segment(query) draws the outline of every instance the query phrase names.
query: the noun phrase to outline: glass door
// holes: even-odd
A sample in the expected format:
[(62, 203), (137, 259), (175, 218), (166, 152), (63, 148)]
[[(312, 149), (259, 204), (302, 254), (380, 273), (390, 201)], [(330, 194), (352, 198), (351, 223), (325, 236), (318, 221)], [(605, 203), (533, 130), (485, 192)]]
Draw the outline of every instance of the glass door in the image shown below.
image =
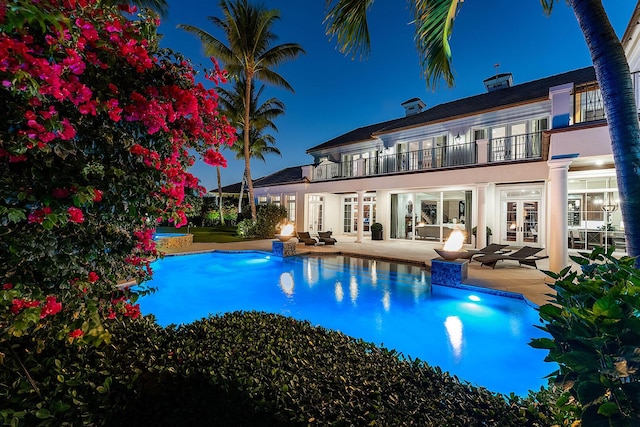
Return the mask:
[(310, 196), (309, 209), (309, 231), (314, 232), (323, 231), (323, 213), (324, 197), (320, 196)]
[(540, 245), (539, 232), (539, 201), (533, 200), (514, 200), (510, 201), (502, 201), (502, 220), (501, 243), (518, 246), (524, 246), (524, 245), (537, 247)]

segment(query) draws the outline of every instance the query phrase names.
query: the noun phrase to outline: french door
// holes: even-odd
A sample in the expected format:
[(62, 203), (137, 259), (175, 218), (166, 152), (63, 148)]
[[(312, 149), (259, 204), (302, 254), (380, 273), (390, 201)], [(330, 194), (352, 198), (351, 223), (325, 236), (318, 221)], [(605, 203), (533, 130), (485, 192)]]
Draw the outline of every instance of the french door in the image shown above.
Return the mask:
[(309, 202), (309, 231), (314, 232), (323, 231), (324, 213), (324, 196), (311, 195)]
[(540, 229), (539, 222), (540, 200), (502, 200), (501, 231), (501, 243), (516, 246), (529, 246), (540, 247)]

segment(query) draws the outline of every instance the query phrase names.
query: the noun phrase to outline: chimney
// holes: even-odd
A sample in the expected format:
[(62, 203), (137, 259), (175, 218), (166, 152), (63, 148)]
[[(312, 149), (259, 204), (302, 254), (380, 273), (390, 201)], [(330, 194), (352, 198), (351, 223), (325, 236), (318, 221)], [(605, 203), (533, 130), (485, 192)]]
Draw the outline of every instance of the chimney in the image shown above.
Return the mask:
[(418, 98), (413, 98), (406, 101), (401, 104), (405, 109), (405, 115), (406, 117), (414, 115), (419, 113), (423, 110), (426, 105), (423, 101)]

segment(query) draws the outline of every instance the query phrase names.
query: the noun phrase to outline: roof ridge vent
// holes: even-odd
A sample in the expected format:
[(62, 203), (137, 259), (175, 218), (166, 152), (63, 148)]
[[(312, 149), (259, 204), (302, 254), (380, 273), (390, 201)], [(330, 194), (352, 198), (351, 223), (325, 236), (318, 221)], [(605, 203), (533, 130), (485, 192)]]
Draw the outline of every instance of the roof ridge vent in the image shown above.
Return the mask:
[(406, 117), (414, 115), (420, 113), (427, 106), (421, 99), (417, 98), (412, 98), (400, 104), (405, 108), (405, 115)]

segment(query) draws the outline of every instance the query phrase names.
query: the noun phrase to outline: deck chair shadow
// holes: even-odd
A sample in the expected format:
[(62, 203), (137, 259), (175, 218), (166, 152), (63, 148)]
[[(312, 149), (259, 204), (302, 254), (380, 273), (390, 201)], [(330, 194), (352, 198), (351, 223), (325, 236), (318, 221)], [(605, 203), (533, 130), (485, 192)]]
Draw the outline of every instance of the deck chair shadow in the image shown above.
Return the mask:
[(315, 245), (317, 244), (317, 240), (311, 237), (310, 233), (308, 232), (297, 232), (297, 237), (299, 241), (299, 243), (303, 243), (306, 245)]
[(495, 268), (495, 266), (498, 261), (508, 260), (519, 261), (520, 266), (525, 265), (534, 267), (537, 269), (536, 261), (547, 258), (549, 256), (537, 256), (535, 255), (544, 249), (527, 246), (525, 246), (515, 252), (507, 254), (489, 254), (477, 257), (476, 260), (482, 263), (483, 267), (485, 265)]
[(334, 245), (337, 241), (336, 239), (331, 237), (332, 232), (330, 231), (326, 231), (328, 232), (318, 232), (318, 238), (320, 243), (324, 243), (326, 245)]
[(509, 250), (504, 250), (508, 245), (497, 244), (495, 243), (491, 243), (484, 248), (477, 250), (473, 250), (475, 249), (465, 251), (463, 254), (458, 256), (459, 259), (468, 259), (473, 260), (476, 255), (504, 254), (511, 251)]

